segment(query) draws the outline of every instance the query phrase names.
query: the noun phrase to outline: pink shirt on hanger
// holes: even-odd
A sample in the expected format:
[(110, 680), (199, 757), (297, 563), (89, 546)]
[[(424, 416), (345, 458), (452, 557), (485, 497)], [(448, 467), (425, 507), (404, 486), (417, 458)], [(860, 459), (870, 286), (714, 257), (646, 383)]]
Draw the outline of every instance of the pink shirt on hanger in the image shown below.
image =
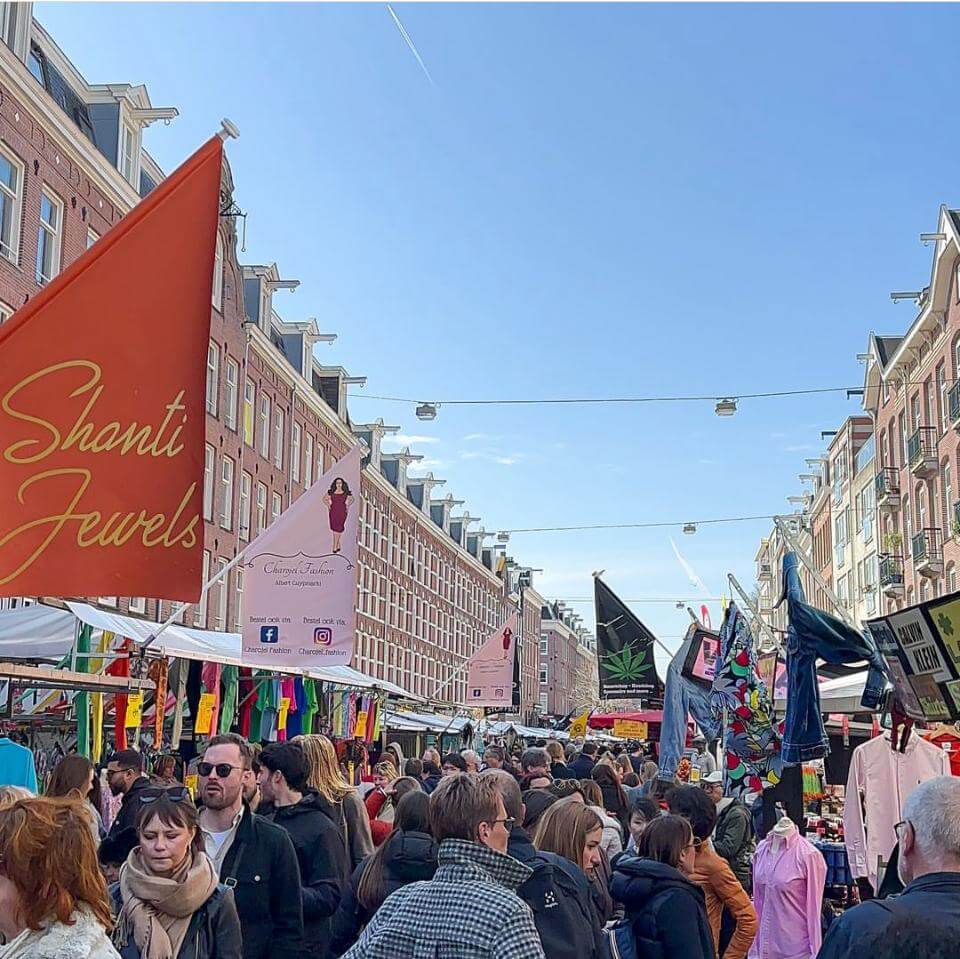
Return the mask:
[(868, 877), (875, 891), (877, 887), (877, 858), (888, 860), (896, 842), (894, 827), (902, 818), (902, 807), (908, 796), (922, 781), (951, 774), (949, 754), (925, 740), (914, 729), (902, 754), (892, 748), (889, 732), (868, 741), (857, 747), (853, 753), (845, 796), (844, 813), (844, 837), (852, 875), (856, 877)]
[(757, 933), (749, 953), (749, 959), (810, 959), (818, 953), (822, 942), (821, 911), (827, 868), (823, 855), (794, 829), (784, 839), (772, 832), (760, 843), (756, 851), (753, 866), (754, 903), (759, 922)]

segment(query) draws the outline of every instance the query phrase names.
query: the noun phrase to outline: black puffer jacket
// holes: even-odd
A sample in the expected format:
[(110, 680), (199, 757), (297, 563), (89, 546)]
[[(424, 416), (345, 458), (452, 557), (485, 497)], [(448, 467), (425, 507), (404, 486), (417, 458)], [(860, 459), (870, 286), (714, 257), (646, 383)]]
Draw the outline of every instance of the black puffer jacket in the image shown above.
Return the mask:
[(142, 805), (140, 797), (142, 791), (152, 786), (150, 779), (145, 776), (140, 776), (131, 785), (130, 789), (124, 794), (120, 809), (110, 828), (109, 837), (115, 838), (126, 829), (135, 828), (137, 816)]
[(315, 791), (307, 791), (300, 802), (293, 805), (276, 807), (271, 816), (273, 822), (286, 830), (293, 843), (299, 866), (304, 922), (304, 935), (309, 955), (315, 959), (325, 959), (328, 955), (331, 919), (337, 909), (349, 875), (348, 856), (342, 833), (323, 808), (323, 798)]
[(625, 921), (631, 925), (638, 954), (646, 959), (715, 959), (713, 938), (706, 914), (704, 893), (699, 887), (690, 882), (676, 869), (660, 862), (624, 855), (617, 858), (611, 883), (612, 897), (626, 908)]
[[(214, 891), (208, 900), (192, 916), (177, 959), (241, 959), (243, 952), (240, 926), (232, 891), (221, 883)], [(132, 930), (121, 924), (113, 932), (113, 941), (122, 959), (140, 959), (141, 954), (135, 942)], [(110, 891), (114, 915), (119, 916), (123, 905), (118, 882), (110, 886)]]
[[(431, 879), (436, 871), (438, 847), (432, 836), (424, 833), (394, 831), (386, 840), (382, 849), (384, 886), (387, 896), (409, 883)], [(372, 916), (358, 900), (358, 889), (368, 859), (364, 861), (355, 868), (332, 921), (331, 938), (331, 955), (339, 956), (355, 943), (361, 932)]]

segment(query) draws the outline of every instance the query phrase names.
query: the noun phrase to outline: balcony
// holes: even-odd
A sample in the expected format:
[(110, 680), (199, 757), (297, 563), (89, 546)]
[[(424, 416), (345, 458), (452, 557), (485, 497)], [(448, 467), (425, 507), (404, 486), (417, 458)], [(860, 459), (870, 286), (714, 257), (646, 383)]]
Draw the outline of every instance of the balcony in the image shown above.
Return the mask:
[(910, 437), (908, 441), (908, 455), (909, 467), (913, 475), (919, 478), (928, 478), (936, 474), (938, 467), (937, 444), (937, 431), (935, 427), (919, 427)]
[(878, 471), (875, 481), (875, 499), (878, 510), (897, 511), (900, 507), (900, 492), (899, 471), (894, 467), (883, 467)]
[(950, 422), (955, 426), (960, 425), (960, 380), (950, 388), (948, 395), (948, 405)]
[(935, 577), (941, 574), (943, 570), (943, 562), (941, 542), (941, 530), (933, 528), (927, 528), (914, 535), (912, 541), (912, 553), (915, 567), (919, 575), (927, 577)]
[(879, 583), (884, 595), (890, 598), (898, 598), (904, 596), (904, 573), (902, 556), (889, 554), (879, 556)]

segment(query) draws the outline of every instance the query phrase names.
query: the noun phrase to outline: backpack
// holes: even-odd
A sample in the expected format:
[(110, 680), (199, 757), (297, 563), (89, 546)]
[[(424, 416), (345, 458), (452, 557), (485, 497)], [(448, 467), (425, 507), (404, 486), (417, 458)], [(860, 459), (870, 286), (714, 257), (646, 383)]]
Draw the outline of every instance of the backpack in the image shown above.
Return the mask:
[(595, 926), (599, 932), (592, 910), (589, 891), (584, 877), (577, 878), (574, 866), (567, 867), (564, 860), (549, 853), (541, 852), (534, 858), (524, 863), (533, 869), (533, 874), (516, 890), (519, 897), (530, 906), (545, 956), (549, 959), (582, 959), (596, 954)]
[(625, 918), (620, 920), (603, 930), (603, 959), (640, 959), (636, 946), (636, 941), (632, 927), (632, 923), (629, 919)]

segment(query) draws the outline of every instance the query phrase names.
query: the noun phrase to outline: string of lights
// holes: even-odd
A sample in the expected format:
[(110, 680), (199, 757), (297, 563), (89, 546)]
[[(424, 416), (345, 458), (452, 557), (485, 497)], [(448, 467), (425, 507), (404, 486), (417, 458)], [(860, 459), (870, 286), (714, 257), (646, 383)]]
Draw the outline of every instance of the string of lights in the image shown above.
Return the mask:
[(696, 527), (708, 525), (764, 521), (772, 521), (778, 513), (749, 516), (714, 518), (697, 520), (599, 524), (544, 527), (505, 529), (498, 532), (498, 536), (505, 534), (513, 534), (602, 530), (666, 528), (678, 527), (687, 532), (696, 532)]

